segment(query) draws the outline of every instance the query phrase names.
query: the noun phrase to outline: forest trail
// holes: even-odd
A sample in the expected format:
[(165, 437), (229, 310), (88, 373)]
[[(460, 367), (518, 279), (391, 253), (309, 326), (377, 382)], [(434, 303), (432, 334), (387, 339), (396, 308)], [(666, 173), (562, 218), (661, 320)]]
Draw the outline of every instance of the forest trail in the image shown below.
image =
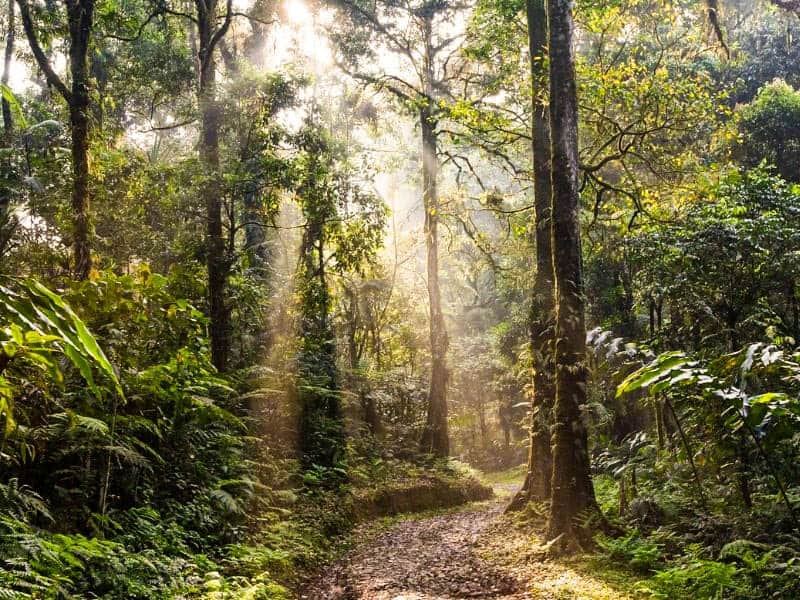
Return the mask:
[(305, 600), (456, 600), (476, 598), (503, 600), (624, 600), (629, 598), (625, 592), (593, 577), (578, 565), (542, 560), (540, 547), (529, 530), (513, 525), (503, 511), (512, 490), (508, 484), (495, 485), (496, 497), (490, 501), (471, 504), (456, 512), (404, 520), (373, 536), (368, 535), (369, 524), (353, 538), (366, 537), (340, 560), (327, 568), (300, 597)]

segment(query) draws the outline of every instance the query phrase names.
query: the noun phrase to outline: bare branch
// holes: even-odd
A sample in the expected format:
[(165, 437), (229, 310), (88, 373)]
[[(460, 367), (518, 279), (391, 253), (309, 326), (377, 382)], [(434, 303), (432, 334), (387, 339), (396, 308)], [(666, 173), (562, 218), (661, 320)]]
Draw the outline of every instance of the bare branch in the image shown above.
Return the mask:
[(141, 23), (134, 36), (123, 36), (110, 33), (104, 34), (102, 38), (108, 38), (126, 42), (130, 42), (137, 41), (142, 35), (144, 30), (149, 23), (158, 16), (166, 14), (162, 7), (159, 7), (149, 15), (146, 20)]
[(227, 0), (226, 9), (226, 14), (223, 23), (212, 36), (209, 42), (207, 51), (209, 56), (211, 56), (216, 46), (228, 31), (233, 17), (232, 0)]

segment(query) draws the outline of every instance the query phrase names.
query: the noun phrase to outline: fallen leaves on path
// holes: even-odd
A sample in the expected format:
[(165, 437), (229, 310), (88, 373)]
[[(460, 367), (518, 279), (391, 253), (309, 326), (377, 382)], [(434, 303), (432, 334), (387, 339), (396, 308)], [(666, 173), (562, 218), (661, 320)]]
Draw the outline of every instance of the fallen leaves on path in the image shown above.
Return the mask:
[(356, 548), (341, 561), (330, 568), (324, 576), (301, 597), (311, 600), (441, 600), (479, 598), (492, 598), (506, 600), (523, 600), (533, 597), (521, 592), (517, 580), (502, 570), (476, 555), (475, 543), (479, 535), (501, 512), (501, 505), (495, 502), (484, 510), (448, 514), (416, 521), (402, 522), (369, 542)]
[(563, 561), (546, 561), (541, 558), (541, 545), (532, 530), (515, 525), (512, 519), (502, 514), (505, 499), (478, 505), (467, 511), (402, 522), (357, 546), (341, 560), (328, 568), (300, 597), (306, 600), (467, 600), (471, 598), (505, 600), (626, 600), (628, 596)]

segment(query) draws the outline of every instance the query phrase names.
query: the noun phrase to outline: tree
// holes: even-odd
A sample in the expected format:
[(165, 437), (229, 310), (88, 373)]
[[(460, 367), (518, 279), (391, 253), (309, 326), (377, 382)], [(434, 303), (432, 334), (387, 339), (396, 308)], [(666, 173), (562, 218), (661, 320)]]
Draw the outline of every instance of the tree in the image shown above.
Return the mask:
[[(4, 51), (3, 70), (0, 82), (7, 89), (10, 77), (11, 63), (13, 57), (16, 31), (15, 30), (15, 0), (8, 0), (8, 4), (6, 28), (6, 42)], [(5, 97), (6, 91), (4, 88), (2, 102), (3, 136), (7, 143), (13, 132), (13, 118), (9, 99)]]
[(336, 158), (347, 153), (313, 120), (300, 134), (298, 201), (305, 221), (298, 270), (298, 293), (300, 320), (300, 348), (298, 360), (298, 393), (300, 405), (300, 438), (303, 464), (309, 469), (316, 466), (333, 467), (341, 460), (344, 447), (344, 428), (339, 377), (336, 361), (336, 342), (332, 319), (333, 300), (329, 277), (360, 271), (365, 264), (373, 260), (382, 240), (385, 217), (384, 205), (373, 194), (365, 192), (355, 180), (346, 161)]
[(548, 539), (553, 540), (562, 536), (563, 544), (573, 543), (584, 537), (576, 520), (584, 511), (597, 509), (590, 473), (587, 433), (583, 420), (582, 409), (586, 402), (586, 337), (581, 266), (581, 248), (579, 214), (578, 161), (578, 112), (575, 74), (573, 6), (572, 0), (548, 0), (549, 41), (550, 113), (552, 175), (552, 220), (553, 260), (556, 290), (555, 369), (555, 399), (553, 412), (552, 443), (553, 464), (551, 501), (547, 532)]
[(223, 234), (222, 207), (222, 194), (220, 174), (219, 141), (221, 116), (216, 96), (216, 68), (215, 51), (230, 26), (232, 15), (232, 0), (228, 0), (223, 23), (218, 25), (218, 0), (195, 0), (198, 35), (199, 82), (198, 94), (201, 116), (201, 138), (199, 147), (200, 159), (207, 170), (208, 182), (202, 189), (201, 195), (205, 203), (207, 223), (207, 258), (211, 348), (213, 364), (222, 372), (227, 368), (230, 336), (229, 326), (230, 310), (226, 303), (225, 293), (227, 281), (228, 263)]
[(630, 239), (636, 272), (635, 282), (640, 298), (658, 294), (675, 317), (665, 325), (664, 335), (698, 351), (726, 352), (738, 350), (743, 343), (755, 342), (762, 338), (766, 323), (774, 331), (774, 335), (787, 341), (800, 339), (800, 303), (797, 287), (800, 265), (795, 249), (800, 243), (800, 198), (787, 182), (762, 170), (741, 172), (735, 171), (727, 175), (721, 183), (686, 199), (684, 209), (669, 221), (651, 225)]
[[(285, 147), (294, 145), (293, 137), (277, 117), (281, 111), (298, 105), (296, 94), (303, 82), (279, 74), (258, 72), (244, 61), (234, 72), (229, 65), (226, 69), (232, 76), (223, 96), (225, 118), (223, 129), (227, 133), (224, 158), (227, 191), (224, 212), (227, 216), (227, 251), (233, 264), (231, 271), (240, 272), (244, 279), (235, 277), (226, 298), (232, 306), (231, 324), (232, 334), (231, 347), (237, 351), (231, 358), (237, 367), (247, 363), (246, 349), (262, 358), (268, 354), (274, 340), (273, 326), (268, 315), (278, 273), (275, 263), (278, 255), (277, 220), (281, 210), (283, 193), (294, 188), (295, 183), (291, 157), (286, 155)], [(248, 308), (248, 303), (237, 302), (232, 299), (247, 288), (255, 295), (254, 311)], [(237, 334), (249, 339), (245, 345)], [(247, 327), (240, 327), (239, 322), (248, 323)]]
[[(654, 225), (632, 239), (638, 271), (636, 282), (642, 296), (658, 297), (670, 307), (671, 319), (660, 337), (681, 342), (699, 353), (714, 354), (739, 351), (742, 343), (759, 341), (767, 333), (774, 341), (793, 346), (800, 335), (800, 303), (797, 290), (798, 262), (794, 249), (798, 244), (798, 196), (786, 182), (761, 170), (742, 173), (733, 171), (719, 185), (691, 198), (685, 209), (670, 222)], [(743, 504), (748, 508), (752, 507), (751, 485), (752, 469), (746, 436), (740, 431), (737, 437), (727, 437), (725, 451), (733, 455), (738, 485)], [(714, 410), (704, 421), (717, 433), (723, 431), (722, 410)]]
[(328, 223), (336, 218), (336, 191), (330, 142), (320, 130), (311, 127), (301, 135), (303, 154), (299, 192), (303, 215), (306, 221), (300, 251), (298, 286), (301, 319), (300, 328), (301, 349), (299, 355), (298, 389), (301, 413), (300, 427), (302, 458), (308, 468), (316, 466), (334, 467), (340, 459), (344, 443), (344, 432), (336, 366), (336, 349), (331, 320), (332, 299), (326, 275), (326, 246), (330, 233)]
[(800, 93), (782, 81), (775, 81), (761, 88), (754, 100), (738, 110), (738, 125), (739, 139), (733, 150), (735, 156), (750, 168), (757, 167), (763, 160), (775, 166), (779, 175), (787, 181), (800, 182)]
[[(333, 3), (348, 16), (349, 28), (333, 32), (342, 52), (343, 68), (356, 79), (388, 93), (416, 116), (421, 136), (422, 197), (425, 214), (424, 232), (427, 254), (426, 270), (429, 307), (429, 334), (431, 354), (431, 373), (426, 421), (420, 448), (437, 456), (449, 455), (447, 391), (448, 371), (446, 359), (449, 341), (443, 314), (439, 276), (439, 241), (438, 228), (441, 212), (438, 189), (440, 140), (441, 99), (449, 94), (448, 85), (457, 75), (461, 66), (456, 58), (457, 42), (462, 36), (448, 24), (455, 10), (464, 7), (460, 3), (437, 0), (420, 0), (401, 5), (391, 1), (383, 0), (367, 6), (358, 0), (337, 0)], [(402, 66), (392, 73), (376, 72), (378, 48), (390, 52), (400, 59)]]
[(550, 414), (554, 399), (554, 386), (552, 354), (553, 344), (554, 282), (551, 228), (551, 215), (552, 205), (550, 148), (551, 144), (549, 118), (545, 89), (547, 85), (547, 13), (545, 0), (526, 0), (526, 8), (532, 93), (532, 155), (534, 190), (534, 213), (536, 253), (536, 266), (529, 318), (531, 352), (533, 371), (533, 384), (529, 441), (528, 471), (522, 489), (509, 508), (518, 508), (531, 500), (541, 501), (550, 497), (552, 466), (549, 429)]
[(68, 27), (69, 69), (71, 84), (69, 88), (54, 69), (52, 61), (43, 50), (38, 38), (32, 8), (27, 0), (17, 0), (24, 30), (34, 57), (48, 84), (57, 90), (68, 105), (71, 135), (72, 182), (72, 206), (74, 222), (72, 234), (74, 271), (79, 279), (87, 279), (91, 268), (90, 242), (91, 230), (89, 211), (90, 206), (89, 167), (89, 146), (90, 124), (89, 112), (91, 100), (88, 57), (93, 26), (95, 0), (64, 0)]
[(528, 481), (529, 499), (542, 500), (550, 497), (550, 476), (552, 459), (550, 449), (549, 422), (554, 396), (552, 352), (553, 348), (554, 276), (552, 254), (552, 195), (549, 116), (544, 91), (547, 84), (546, 62), (547, 56), (547, 14), (544, 0), (527, 0), (526, 4), (533, 94), (532, 148), (534, 179), (534, 219), (536, 226), (536, 268), (530, 321), (532, 354), (534, 362), (534, 397), (532, 405), (531, 443)]
[(223, 228), (223, 193), (220, 169), (220, 132), (222, 117), (217, 95), (217, 71), (216, 52), (229, 28), (233, 17), (232, 0), (227, 0), (224, 11), (220, 11), (220, 0), (194, 0), (194, 14), (178, 13), (188, 18), (197, 31), (197, 95), (201, 126), (198, 150), (206, 179), (200, 187), (200, 197), (205, 208), (206, 224), (206, 265), (208, 274), (209, 326), (212, 362), (221, 371), (225, 371), (228, 365), (230, 345), (230, 308), (226, 302), (226, 291), (230, 260), (226, 250)]

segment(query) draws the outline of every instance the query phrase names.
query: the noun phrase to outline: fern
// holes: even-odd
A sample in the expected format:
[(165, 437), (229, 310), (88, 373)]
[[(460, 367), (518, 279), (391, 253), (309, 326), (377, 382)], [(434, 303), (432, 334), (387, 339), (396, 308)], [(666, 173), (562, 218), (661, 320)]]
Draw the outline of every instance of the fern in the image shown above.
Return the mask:
[(19, 480), (15, 478), (10, 478), (7, 483), (0, 483), (0, 512), (4, 513), (12, 517), (21, 521), (30, 518), (31, 516), (40, 517), (52, 522), (53, 518), (47, 508), (46, 504), (38, 494), (29, 487), (24, 485), (20, 485)]
[(599, 535), (595, 539), (600, 548), (609, 559), (625, 563), (636, 571), (646, 573), (655, 570), (662, 560), (662, 549), (658, 543), (650, 539), (641, 536), (638, 530), (634, 529), (626, 535), (617, 539)]

